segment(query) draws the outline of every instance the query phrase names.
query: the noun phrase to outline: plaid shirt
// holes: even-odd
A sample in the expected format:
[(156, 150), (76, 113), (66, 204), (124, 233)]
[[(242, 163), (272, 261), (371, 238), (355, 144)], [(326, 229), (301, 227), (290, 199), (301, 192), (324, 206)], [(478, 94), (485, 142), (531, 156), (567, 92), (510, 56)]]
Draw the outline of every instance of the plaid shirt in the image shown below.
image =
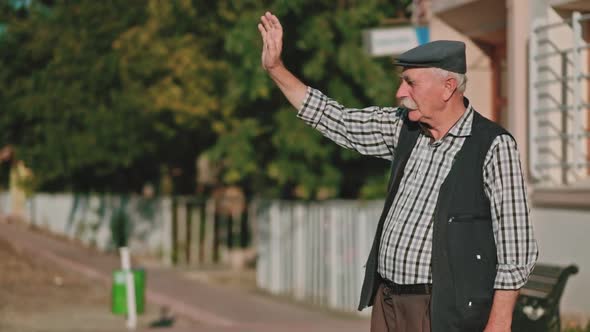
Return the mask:
[[(378, 262), (378, 271), (381, 276), (400, 284), (431, 283), (432, 226), (434, 212), (440, 189), (451, 168), (454, 157), (461, 148), (466, 137), (470, 136), (474, 110), (470, 104), (467, 110), (443, 138), (434, 142), (426, 131), (421, 133), (408, 161), (396, 196), (386, 218), (382, 235)], [(519, 155), (514, 139), (508, 135), (500, 135), (493, 142), (485, 158), (483, 173), (485, 192), (490, 201), (494, 236), (496, 242), (498, 262), (495, 289), (517, 289), (524, 285), (537, 259), (538, 251), (530, 219), (525, 185), (521, 171)], [(396, 108), (386, 107), (372, 107), (361, 109), (348, 109), (314, 89), (308, 88), (304, 102), (297, 116), (337, 144), (363, 154), (392, 160), (403, 122), (396, 114)]]

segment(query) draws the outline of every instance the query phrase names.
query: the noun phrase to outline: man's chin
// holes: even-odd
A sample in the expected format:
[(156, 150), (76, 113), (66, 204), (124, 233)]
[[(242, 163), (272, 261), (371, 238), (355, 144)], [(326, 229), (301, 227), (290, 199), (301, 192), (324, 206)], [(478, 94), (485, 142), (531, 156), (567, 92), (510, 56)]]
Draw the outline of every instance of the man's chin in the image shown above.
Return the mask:
[(408, 114), (408, 119), (413, 122), (415, 122), (419, 121), (422, 117), (422, 115), (416, 110), (410, 110)]

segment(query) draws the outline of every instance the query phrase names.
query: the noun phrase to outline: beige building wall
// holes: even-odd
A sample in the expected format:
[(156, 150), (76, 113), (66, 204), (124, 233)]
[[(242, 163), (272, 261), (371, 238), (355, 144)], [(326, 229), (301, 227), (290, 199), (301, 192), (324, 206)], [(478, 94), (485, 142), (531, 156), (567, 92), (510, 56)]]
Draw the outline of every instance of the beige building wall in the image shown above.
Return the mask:
[(508, 104), (507, 110), (505, 115), (507, 128), (512, 134), (516, 140), (521, 154), (522, 170), (528, 170), (528, 164), (526, 156), (528, 155), (528, 126), (527, 122), (528, 104), (528, 86), (527, 82), (528, 62), (527, 49), (528, 37), (530, 26), (529, 2), (521, 0), (506, 0), (507, 14), (507, 60), (508, 68), (507, 72)]
[(468, 82), (465, 96), (469, 99), (476, 110), (480, 113), (488, 118), (492, 118), (492, 74), (490, 64), (490, 58), (477, 46), (467, 37), (457, 31), (435, 16), (430, 21), (430, 33), (431, 40), (443, 40), (447, 39), (454, 40), (459, 40), (466, 43), (467, 71)]
[[(588, 180), (579, 178), (574, 182), (570, 183), (568, 188), (562, 188), (558, 185), (546, 185), (530, 184), (534, 194), (531, 218), (534, 222), (535, 233), (540, 249), (539, 261), (561, 265), (576, 264), (579, 268), (579, 273), (571, 277), (566, 286), (561, 302), (561, 310), (566, 319), (577, 319), (583, 326), (590, 318), (590, 289), (587, 284), (590, 279), (590, 242), (586, 239), (590, 229), (590, 211), (588, 203)], [(582, 2), (559, 0), (528, 0), (530, 19), (541, 19), (541, 24), (561, 22), (563, 18), (571, 17), (571, 11), (560, 12), (551, 6), (559, 4), (573, 4), (572, 9), (583, 10)], [(573, 46), (573, 38), (571, 25), (563, 25), (546, 31), (541, 37), (548, 38), (560, 49), (566, 49)], [(543, 88), (541, 92), (549, 94), (559, 102), (562, 98), (560, 85)], [(561, 63), (556, 59), (548, 59), (540, 63), (556, 72), (560, 72)], [(543, 120), (548, 120), (560, 127), (561, 113), (547, 115)], [(580, 88), (587, 101), (590, 96), (586, 94), (588, 90), (587, 84), (582, 83)], [(538, 81), (555, 78), (553, 74), (547, 74), (538, 77)], [(548, 107), (555, 106), (550, 101), (546, 100), (538, 107)], [(588, 61), (582, 61), (582, 71), (588, 72)], [(559, 178), (559, 170), (549, 172), (552, 178)], [(583, 50), (582, 59), (587, 59), (587, 52)], [(543, 52), (551, 51), (551, 47), (546, 46)], [(555, 149), (555, 144), (547, 144), (548, 147)], [(573, 97), (570, 92), (567, 97), (571, 101)], [(542, 134), (550, 134), (546, 128)], [(578, 204), (566, 204), (575, 200)], [(585, 0), (586, 6), (590, 5), (590, 1)], [(546, 158), (545, 162), (553, 161)]]

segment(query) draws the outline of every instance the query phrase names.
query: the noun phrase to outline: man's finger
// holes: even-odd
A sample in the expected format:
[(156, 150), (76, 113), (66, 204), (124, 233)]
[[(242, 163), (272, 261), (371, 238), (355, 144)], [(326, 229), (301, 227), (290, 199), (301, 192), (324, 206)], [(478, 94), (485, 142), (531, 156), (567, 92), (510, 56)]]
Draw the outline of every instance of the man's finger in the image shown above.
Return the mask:
[(277, 28), (274, 23), (273, 16), (270, 12), (266, 12), (265, 14), (265, 18), (268, 20), (269, 24), (273, 29)]
[(263, 43), (266, 44), (267, 40), (266, 42), (267, 36), (267, 32), (263, 26), (263, 25), (259, 23), (258, 26), (258, 30), (260, 31), (262, 39), (263, 39)]
[(270, 22), (267, 17), (263, 16), (261, 18), (262, 24), (263, 22), (264, 27), (267, 31), (268, 33), (272, 28), (272, 26)]
[(258, 29), (263, 37), (264, 37), (265, 33), (266, 35), (266, 30), (260, 22), (257, 26), (258, 28)]
[(279, 20), (278, 19), (275, 15), (271, 15), (270, 21), (272, 22), (274, 27), (278, 29), (282, 29), (282, 27)]
[(262, 24), (258, 24), (258, 29), (260, 32), (262, 37), (263, 43), (263, 49), (270, 50), (270, 47), (269, 42), (270, 44), (268, 33), (265, 29)]

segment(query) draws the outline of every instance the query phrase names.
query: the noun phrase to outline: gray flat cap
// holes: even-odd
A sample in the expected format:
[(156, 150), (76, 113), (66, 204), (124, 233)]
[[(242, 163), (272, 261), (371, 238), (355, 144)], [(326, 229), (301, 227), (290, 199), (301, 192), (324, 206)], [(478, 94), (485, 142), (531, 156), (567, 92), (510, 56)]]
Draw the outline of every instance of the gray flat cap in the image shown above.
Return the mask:
[(439, 40), (424, 44), (409, 50), (398, 56), (393, 64), (406, 67), (435, 67), (462, 74), (466, 74), (466, 67), (465, 44), (459, 41), (443, 40)]

